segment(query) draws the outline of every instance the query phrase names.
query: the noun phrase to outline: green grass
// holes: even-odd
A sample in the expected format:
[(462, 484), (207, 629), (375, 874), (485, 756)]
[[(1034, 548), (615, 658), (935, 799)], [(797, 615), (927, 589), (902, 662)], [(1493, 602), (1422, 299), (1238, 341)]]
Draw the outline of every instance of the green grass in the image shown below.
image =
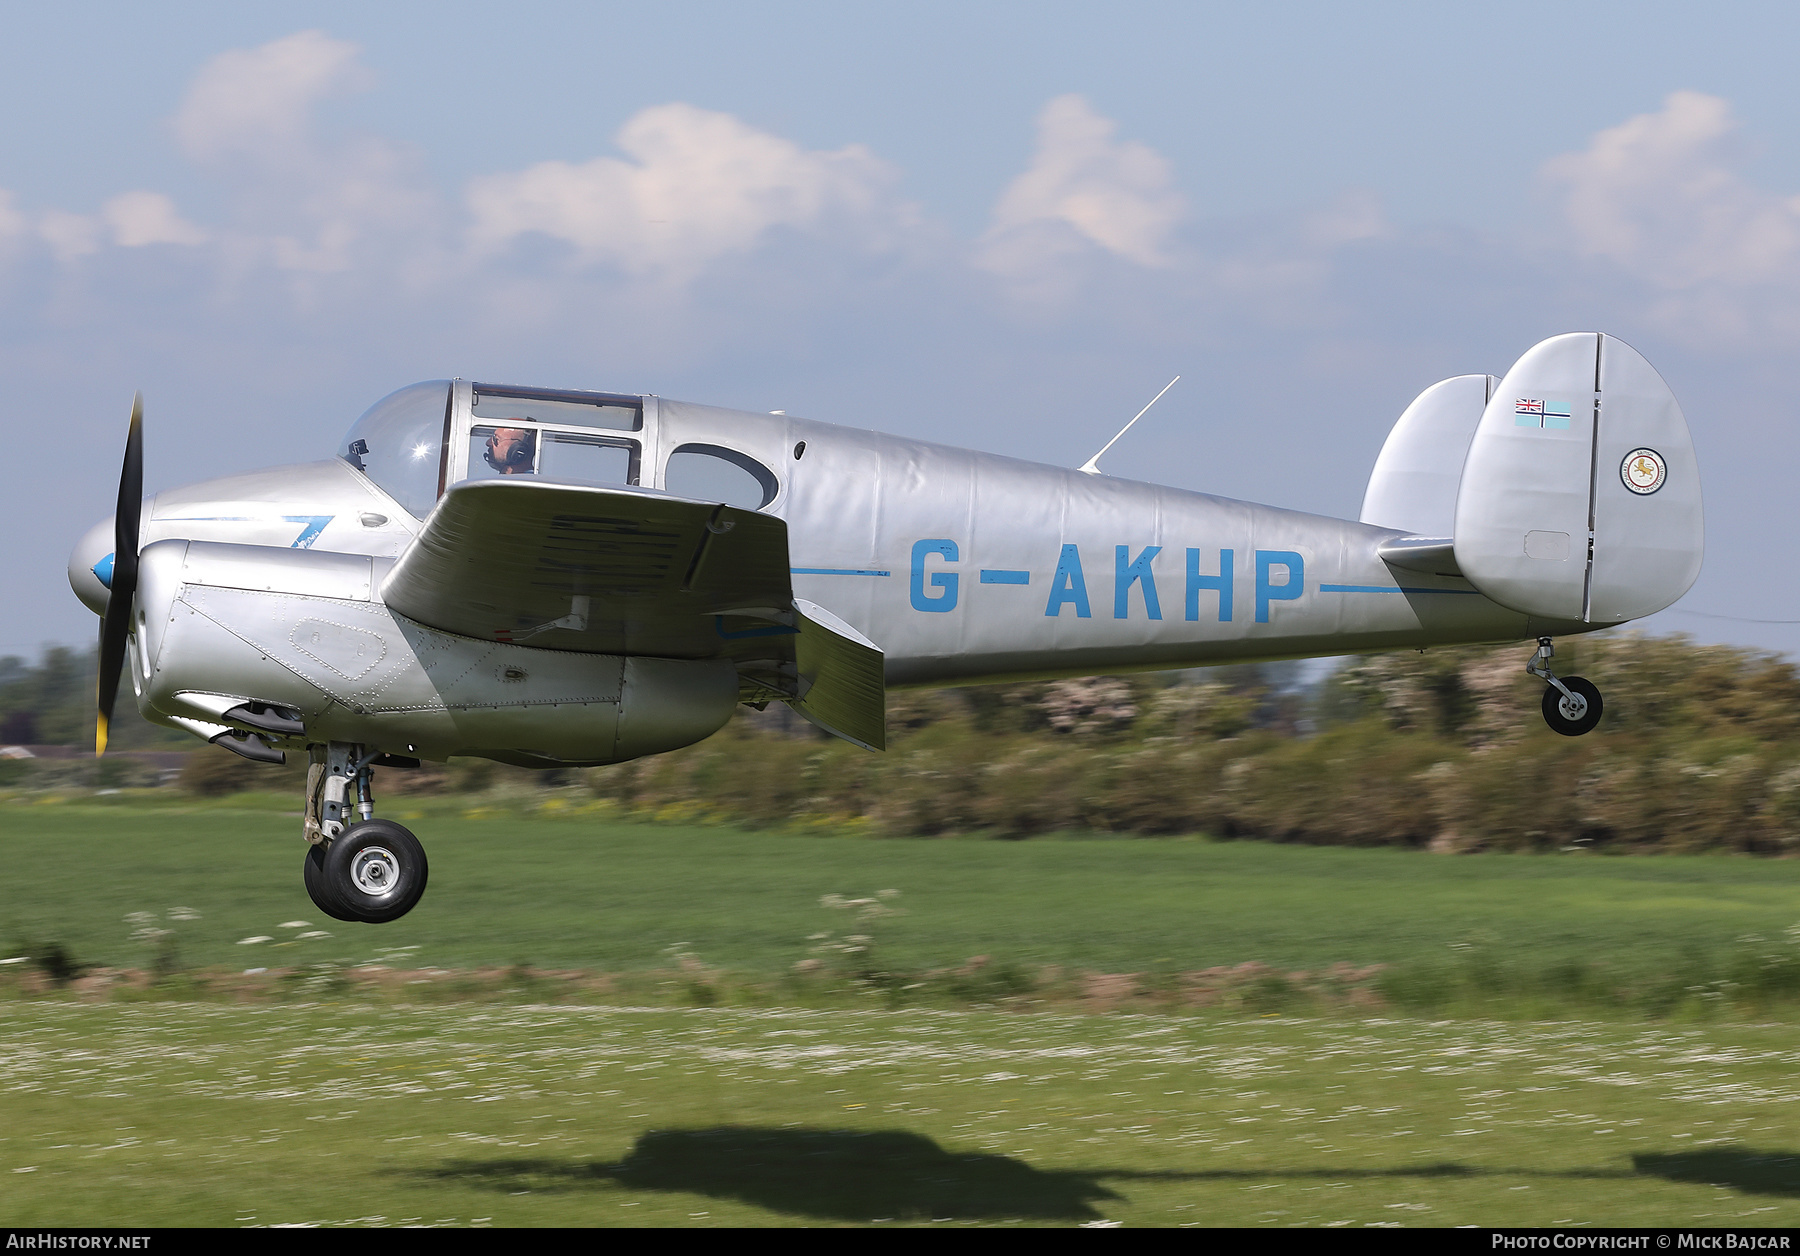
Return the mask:
[[(904, 914), (875, 925), (884, 963), (920, 969), (989, 954), (995, 961), (1119, 972), (1175, 972), (1257, 960), (1283, 969), (1341, 963), (1431, 966), (1472, 940), (1483, 953), (1542, 967), (1581, 962), (1639, 974), (1703, 968), (1751, 933), (1777, 938), (1800, 917), (1800, 862), (1724, 856), (1469, 855), (1178, 840), (1075, 838), (1021, 842), (869, 839), (503, 815), (414, 819), (432, 861), (430, 890), (413, 914), (386, 926), (341, 925), (318, 916), (301, 889), (298, 816), (244, 806), (168, 806), (123, 797), (112, 805), (0, 802), (0, 848), (6, 860), (0, 936), (62, 942), (80, 962), (145, 966), (150, 952), (131, 941), (127, 914), (193, 907), (200, 919), (174, 924), (183, 964), (245, 967), (327, 959), (366, 960), (380, 947), (416, 946), (415, 963), (450, 968), (511, 964), (620, 971), (668, 966), (670, 948), (681, 946), (706, 964), (744, 973), (784, 971), (809, 954), (809, 934), (849, 929), (846, 913), (822, 910), (820, 896), (898, 889)], [(297, 918), (328, 927), (333, 937), (281, 948), (237, 944)]]
[[(58, 941), (84, 962), (146, 967), (156, 958), (125, 917), (144, 911), (175, 933), (183, 965), (298, 969), (242, 1005), (219, 978), (201, 1002), (185, 977), (95, 1003), (67, 993), (0, 1000), (0, 1225), (453, 1224), (457, 1225), (1072, 1224), (1180, 1225), (1800, 1225), (1800, 1094), (1793, 1026), (1753, 1023), (1755, 1000), (1731, 1002), (1721, 976), (1749, 933), (1778, 941), (1800, 913), (1800, 863), (1727, 857), (1441, 856), (1415, 852), (1071, 836), (1026, 842), (894, 840), (488, 813), (415, 803), (434, 873), (421, 908), (390, 926), (347, 926), (319, 918), (299, 886), (298, 817), (251, 798), (201, 805), (126, 795), (78, 802), (0, 801), (0, 935)], [(882, 963), (922, 971), (984, 953), (1005, 964), (1162, 976), (1251, 960), (1286, 968), (1389, 963), (1393, 1006), (1452, 1010), (1464, 1019), (1431, 1021), (1345, 1010), (1321, 1019), (1224, 1011), (1107, 1015), (872, 1008), (852, 990), (828, 1008), (524, 1006), (557, 987), (528, 979), (509, 994), (399, 971), (380, 990), (307, 965), (416, 946), (404, 963), (461, 969), (518, 964), (622, 973), (609, 998), (660, 1005), (682, 996), (671, 953), (678, 947), (774, 1000), (805, 990), (778, 978), (812, 953), (811, 935), (857, 927), (819, 898), (892, 889), (905, 913), (872, 923)], [(1617, 1016), (1594, 972), (1647, 974), (1688, 995), (1668, 1020)], [(1573, 1001), (1611, 1020), (1528, 1021)], [(1301, 1009), (1275, 978), (1259, 1011)]]
[(13, 1226), (354, 1224), (727, 1226), (820, 1223), (1227, 1225), (1790, 1226), (1800, 1224), (1799, 1089), (1791, 1028), (1739, 1025), (1680, 1030), (1613, 1025), (844, 1012), (496, 1007), (93, 1005), (32, 1001), (0, 1004), (0, 1224)]

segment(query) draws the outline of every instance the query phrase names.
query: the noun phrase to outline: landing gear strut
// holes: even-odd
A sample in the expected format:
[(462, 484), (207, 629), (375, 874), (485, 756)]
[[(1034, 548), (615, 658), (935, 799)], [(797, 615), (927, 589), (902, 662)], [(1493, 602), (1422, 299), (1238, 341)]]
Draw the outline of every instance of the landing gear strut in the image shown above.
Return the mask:
[(380, 923), (397, 919), (417, 904), (428, 882), (428, 864), (422, 846), (411, 832), (395, 822), (373, 818), (372, 771), (379, 752), (361, 744), (335, 742), (310, 748), (305, 834), (309, 845), (303, 869), (303, 882), (316, 907), (338, 920)]
[(1526, 671), (1545, 680), (1547, 684), (1542, 701), (1544, 719), (1553, 731), (1566, 736), (1580, 736), (1592, 730), (1602, 717), (1603, 706), (1600, 690), (1586, 679), (1574, 676), (1558, 679), (1551, 670), (1549, 662), (1554, 653), (1552, 639), (1546, 636), (1538, 638), (1538, 648), (1527, 665)]

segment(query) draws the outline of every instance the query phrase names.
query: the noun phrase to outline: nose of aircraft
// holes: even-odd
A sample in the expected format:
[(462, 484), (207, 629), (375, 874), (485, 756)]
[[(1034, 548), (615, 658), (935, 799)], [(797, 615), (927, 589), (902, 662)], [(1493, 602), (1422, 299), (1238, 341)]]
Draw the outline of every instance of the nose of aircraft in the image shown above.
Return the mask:
[(69, 581), (77, 597), (97, 615), (104, 615), (108, 601), (113, 558), (115, 526), (111, 516), (91, 527), (71, 553), (68, 566)]

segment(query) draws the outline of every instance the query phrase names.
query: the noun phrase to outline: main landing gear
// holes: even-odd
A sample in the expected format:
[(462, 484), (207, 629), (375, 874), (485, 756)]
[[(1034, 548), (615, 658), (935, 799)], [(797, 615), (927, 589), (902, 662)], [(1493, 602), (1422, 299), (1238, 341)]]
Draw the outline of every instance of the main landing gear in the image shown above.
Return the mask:
[(309, 845), (303, 868), (304, 885), (318, 909), (337, 920), (382, 923), (402, 917), (417, 904), (427, 884), (428, 864), (423, 847), (411, 832), (393, 821), (375, 819), (371, 780), (380, 752), (359, 744), (335, 742), (310, 748), (305, 834)]
[(1584, 678), (1572, 676), (1558, 679), (1551, 670), (1549, 662), (1554, 653), (1552, 639), (1546, 636), (1538, 638), (1538, 648), (1527, 665), (1528, 673), (1542, 678), (1548, 683), (1541, 702), (1543, 715), (1551, 730), (1566, 736), (1580, 736), (1592, 730), (1601, 719), (1603, 706), (1599, 689)]

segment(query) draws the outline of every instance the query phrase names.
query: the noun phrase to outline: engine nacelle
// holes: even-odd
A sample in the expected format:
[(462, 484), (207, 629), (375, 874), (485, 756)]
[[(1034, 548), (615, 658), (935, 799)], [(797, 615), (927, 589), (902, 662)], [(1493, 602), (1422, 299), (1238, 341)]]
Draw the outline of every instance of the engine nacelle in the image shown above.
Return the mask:
[(131, 672), (140, 708), (150, 718), (220, 728), (225, 712), (247, 700), (297, 712), (307, 729), (295, 742), (347, 741), (431, 759), (470, 754), (529, 764), (601, 765), (675, 749), (707, 737), (727, 722), (737, 701), (738, 677), (729, 659), (686, 660), (576, 653), (472, 639), (441, 632), (392, 613), (375, 595), (390, 560), (318, 551), (172, 540), (151, 544), (142, 553)]

